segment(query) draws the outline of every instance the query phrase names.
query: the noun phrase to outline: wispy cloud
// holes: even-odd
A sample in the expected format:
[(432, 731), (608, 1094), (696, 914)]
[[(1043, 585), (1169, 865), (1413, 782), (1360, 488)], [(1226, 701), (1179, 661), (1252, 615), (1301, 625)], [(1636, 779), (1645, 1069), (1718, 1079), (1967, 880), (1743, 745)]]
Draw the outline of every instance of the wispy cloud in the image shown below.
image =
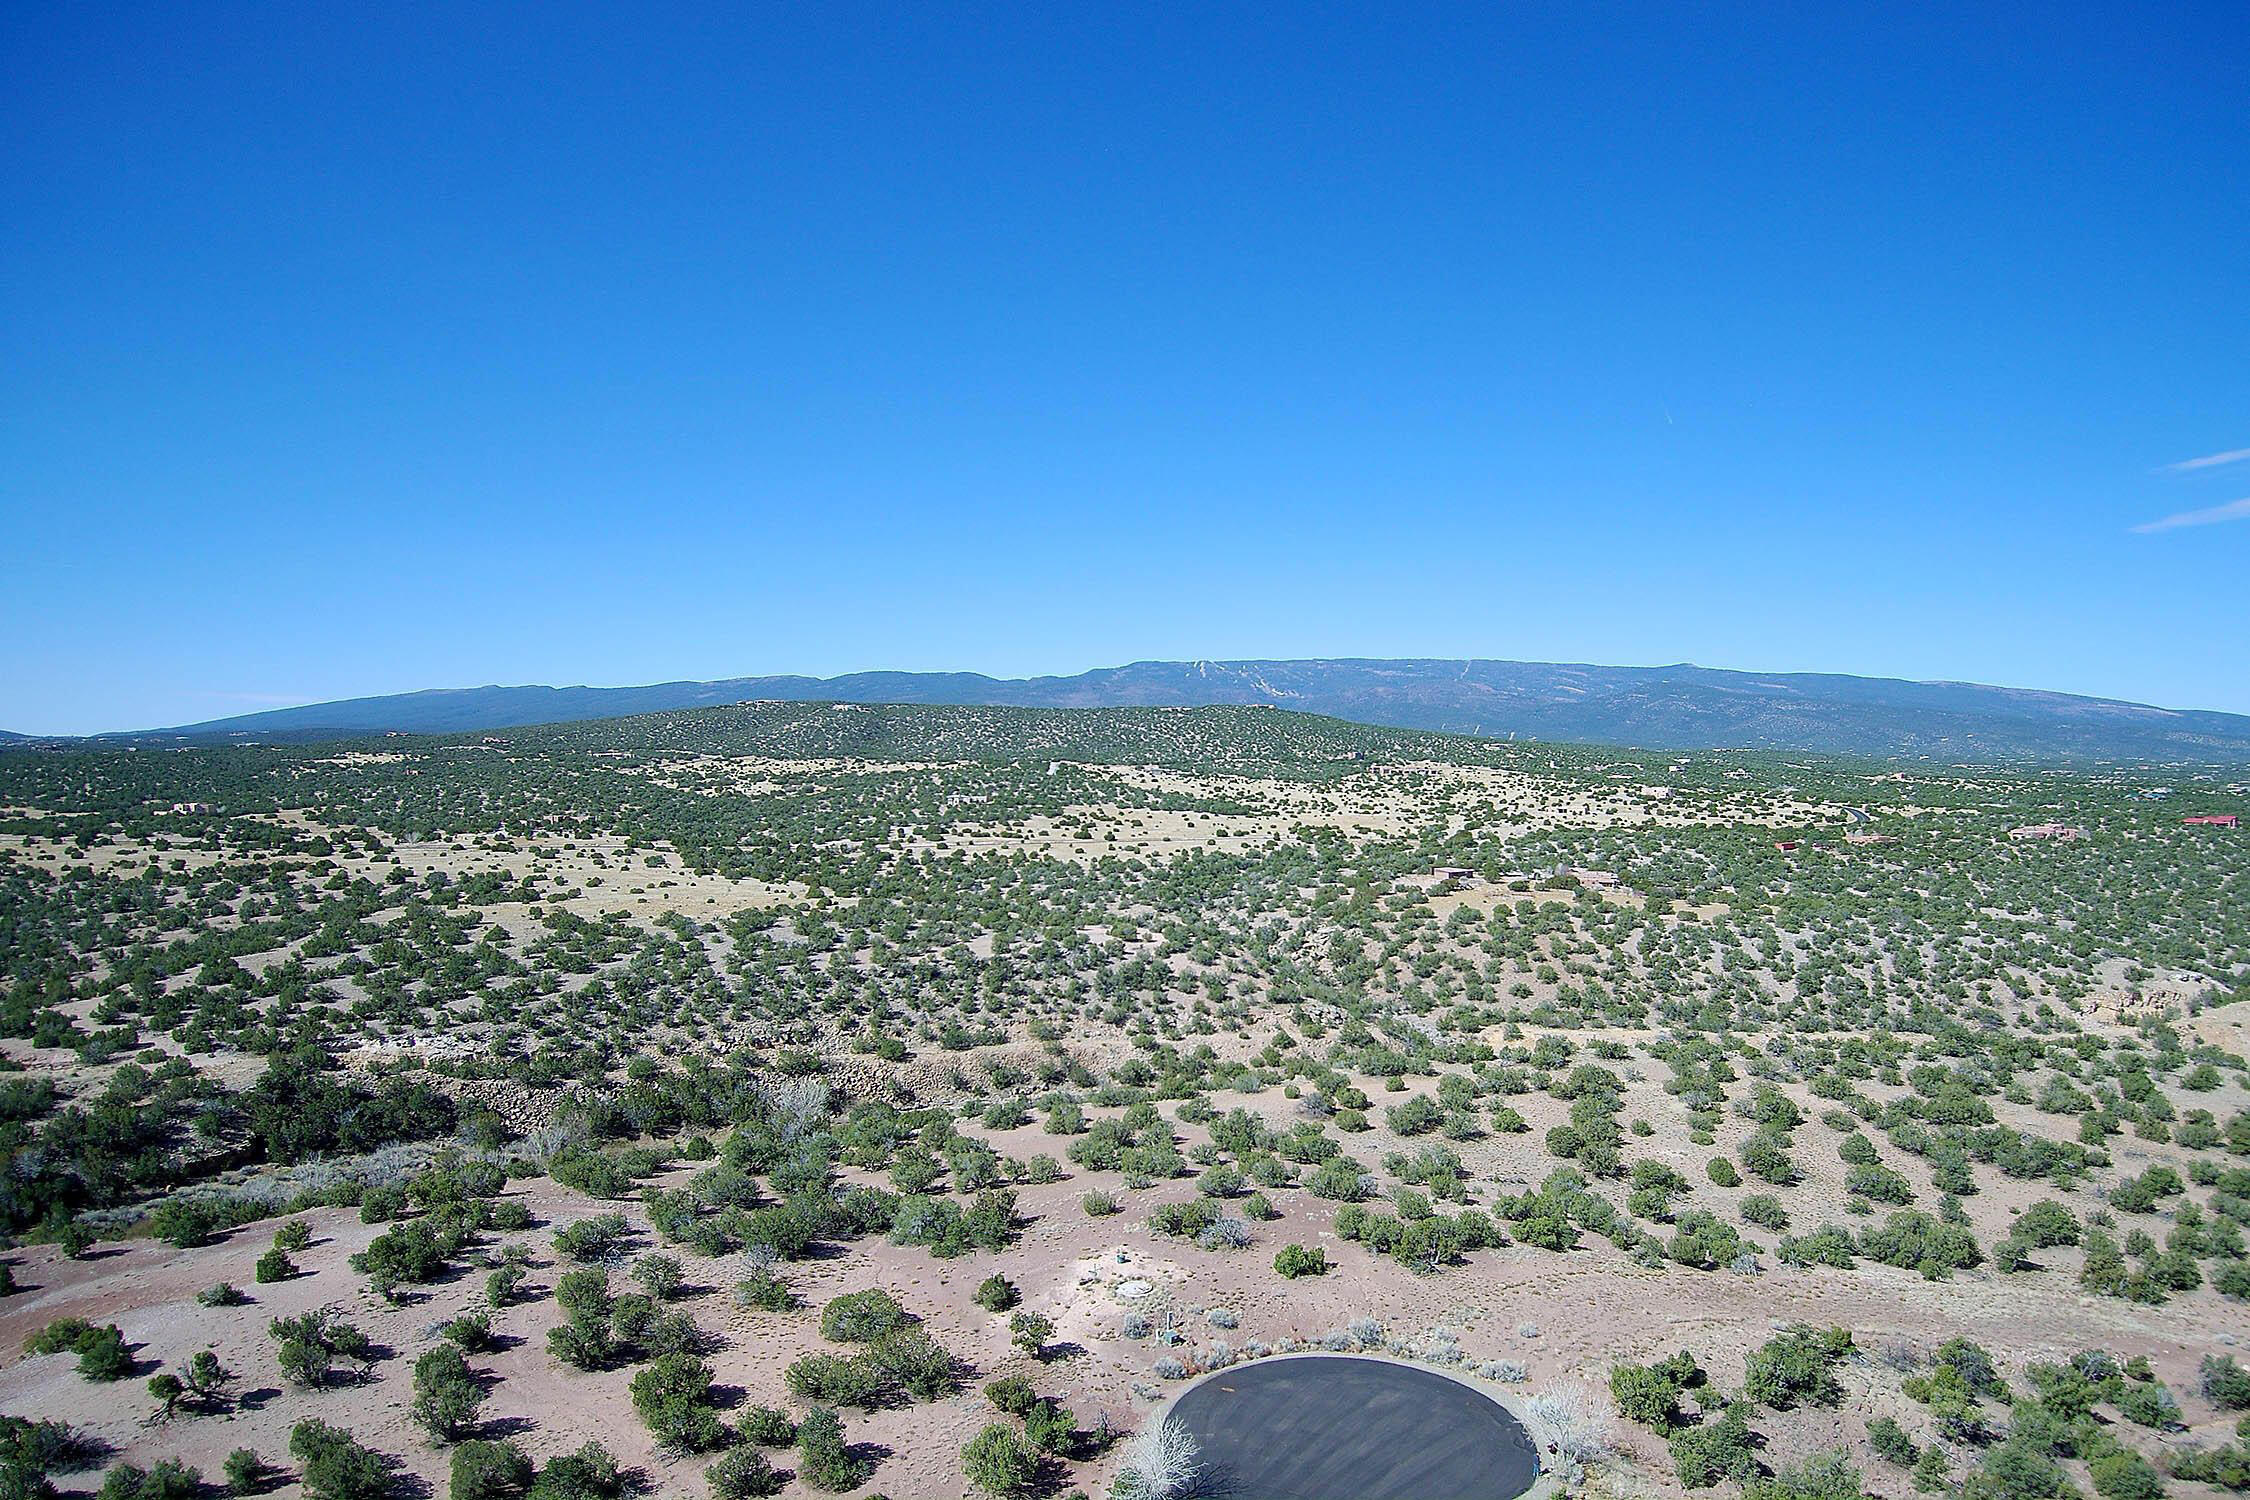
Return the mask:
[(2164, 470), (2171, 472), (2189, 472), (2218, 467), (2250, 459), (2250, 448), (2242, 448), (2190, 459), (2165, 465)]
[(2213, 507), (2179, 513), (2132, 527), (2133, 532), (2143, 533), (2158, 532), (2184, 527), (2200, 526), (2238, 520), (2250, 520), (2250, 496)]

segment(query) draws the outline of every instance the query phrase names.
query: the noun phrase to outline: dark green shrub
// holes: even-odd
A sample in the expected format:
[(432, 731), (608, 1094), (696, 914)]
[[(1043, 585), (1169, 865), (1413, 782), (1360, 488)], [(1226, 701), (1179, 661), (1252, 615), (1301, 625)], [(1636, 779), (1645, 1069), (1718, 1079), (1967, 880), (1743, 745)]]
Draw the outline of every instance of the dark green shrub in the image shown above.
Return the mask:
[(2200, 1365), (2201, 1388), (2205, 1399), (2220, 1410), (2242, 1410), (2250, 1407), (2250, 1369), (2245, 1369), (2231, 1356), (2208, 1355), (2204, 1357)]
[(1019, 1375), (1011, 1375), (996, 1378), (985, 1385), (984, 1390), (989, 1401), (999, 1410), (1010, 1415), (1019, 1416), (1028, 1411), (1037, 1399), (1036, 1391), (1029, 1380)]
[(1036, 1452), (1067, 1456), (1076, 1446), (1078, 1437), (1074, 1413), (1053, 1399), (1043, 1398), (1034, 1403), (1024, 1414), (1024, 1438)]
[(472, 1374), (458, 1346), (448, 1343), (433, 1347), (419, 1357), (414, 1368), (414, 1392), (408, 1415), (438, 1442), (451, 1443), (473, 1426), (487, 1395)]
[(1868, 1421), (1868, 1434), (1871, 1448), (1885, 1461), (1901, 1467), (1912, 1466), (1920, 1456), (1920, 1449), (1895, 1419), (1879, 1415)]
[(738, 1447), (723, 1455), (707, 1469), (706, 1478), (712, 1500), (749, 1500), (777, 1494), (785, 1483), (785, 1476), (776, 1470), (764, 1454), (755, 1447)]
[(2093, 1459), (2089, 1467), (2091, 1480), (2098, 1495), (2105, 1500), (2159, 1500), (2166, 1490), (2158, 1471), (2140, 1454), (2129, 1449), (2119, 1448)]
[(226, 1490), (233, 1496), (246, 1496), (254, 1493), (263, 1486), (267, 1473), (267, 1465), (256, 1451), (242, 1446), (229, 1452), (222, 1466)]
[(792, 1393), (803, 1399), (833, 1406), (849, 1406), (867, 1410), (882, 1405), (892, 1392), (889, 1379), (866, 1360), (818, 1352), (801, 1357), (785, 1369), (785, 1382)]
[(974, 1490), (998, 1500), (1010, 1500), (1030, 1494), (1038, 1473), (1038, 1454), (1008, 1424), (994, 1423), (988, 1425), (962, 1449), (963, 1475)]
[(1849, 1463), (1844, 1453), (1833, 1451), (1816, 1454), (1800, 1464), (1784, 1467), (1769, 1478), (1750, 1481), (1744, 1488), (1742, 1500), (1865, 1500), (1861, 1472)]
[(1011, 1342), (1020, 1350), (1035, 1359), (1044, 1360), (1046, 1344), (1055, 1336), (1056, 1328), (1052, 1320), (1044, 1314), (1028, 1311), (1018, 1311), (1010, 1319)]
[(1746, 1484), (1757, 1476), (1757, 1464), (1746, 1411), (1741, 1403), (1734, 1403), (1716, 1419), (1674, 1431), (1667, 1443), (1680, 1484), (1691, 1490), (1709, 1488), (1725, 1480)]
[(426, 1284), (444, 1273), (448, 1256), (431, 1224), (425, 1219), (398, 1224), (375, 1237), (364, 1251), (352, 1258), (352, 1266), (366, 1274), (379, 1291), (398, 1284)]
[(363, 1376), (372, 1368), (376, 1352), (368, 1337), (333, 1308), (323, 1308), (302, 1315), (271, 1320), (268, 1333), (278, 1345), (277, 1356), (283, 1374), (299, 1386), (316, 1387), (327, 1381), (338, 1359), (357, 1363)]
[(609, 1261), (620, 1257), (630, 1237), (630, 1230), (623, 1214), (611, 1213), (591, 1217), (565, 1227), (554, 1234), (554, 1248), (566, 1259), (583, 1263)]
[(158, 1205), (149, 1217), (148, 1226), (155, 1237), (176, 1248), (194, 1248), (206, 1244), (214, 1234), (226, 1226), (224, 1217), (213, 1205), (197, 1200), (171, 1198)]
[(1222, 1212), (1218, 1205), (1206, 1199), (1194, 1199), (1186, 1202), (1160, 1205), (1151, 1211), (1148, 1223), (1152, 1232), (1181, 1237), (1192, 1237), (1211, 1227), (1219, 1221)]
[(80, 1375), (91, 1381), (108, 1382), (122, 1379), (132, 1373), (134, 1361), (120, 1329), (112, 1324), (91, 1331), (81, 1336), (72, 1346), (78, 1357), (76, 1368)]
[(456, 1446), (450, 1459), (449, 1500), (515, 1500), (526, 1493), (533, 1482), (535, 1471), (532, 1462), (515, 1443), (502, 1441), (469, 1441)]
[(685, 1284), (685, 1274), (679, 1262), (671, 1256), (660, 1254), (651, 1254), (640, 1257), (633, 1266), (632, 1274), (651, 1297), (659, 1301), (667, 1301), (677, 1296)]
[(801, 1476), (815, 1488), (831, 1492), (844, 1492), (859, 1487), (868, 1478), (869, 1466), (865, 1460), (850, 1450), (844, 1442), (842, 1424), (835, 1411), (827, 1406), (810, 1407), (799, 1426), (798, 1443)]
[(634, 1375), (630, 1388), (635, 1409), (662, 1447), (675, 1452), (701, 1452), (717, 1446), (725, 1433), (712, 1401), (713, 1373), (709, 1365), (685, 1353), (664, 1354)]
[(615, 1459), (601, 1443), (590, 1441), (573, 1452), (549, 1460), (539, 1471), (528, 1494), (530, 1500), (615, 1500), (625, 1490), (624, 1477)]
[(178, 1376), (168, 1372), (162, 1372), (150, 1378), (146, 1385), (151, 1397), (160, 1404), (154, 1420), (162, 1422), (171, 1420), (186, 1394), (184, 1382)]
[(348, 1432), (318, 1420), (305, 1420), (292, 1429), (289, 1452), (301, 1462), (303, 1491), (310, 1500), (385, 1500), (394, 1490), (390, 1467), (380, 1456), (362, 1445)]
[(129, 1463), (118, 1463), (108, 1471), (98, 1492), (99, 1500), (195, 1500), (203, 1488), (200, 1473), (177, 1460), (167, 1459), (147, 1471)]
[(1692, 1355), (1684, 1351), (1650, 1366), (1619, 1362), (1610, 1373), (1611, 1394), (1621, 1414), (1666, 1436), (1680, 1422), (1681, 1414), (1679, 1403), (1684, 1391), (1702, 1385), (1706, 1376)]
[(907, 1325), (909, 1320), (904, 1308), (893, 1298), (880, 1289), (843, 1294), (829, 1301), (823, 1308), (821, 1322), (822, 1336), (837, 1342), (866, 1342)]
[(37, 1356), (75, 1350), (80, 1339), (95, 1332), (97, 1327), (84, 1318), (72, 1316), (53, 1320), (24, 1340), (23, 1349), (26, 1356)]
[(794, 1443), (796, 1438), (796, 1423), (780, 1408), (765, 1406), (753, 1406), (744, 1411), (736, 1423), (738, 1434), (744, 1441), (768, 1447), (785, 1447)]
[(1820, 1330), (1799, 1323), (1754, 1351), (1747, 1362), (1744, 1392), (1749, 1399), (1779, 1411), (1801, 1404), (1835, 1406), (1844, 1394), (1833, 1370), (1853, 1348), (1852, 1334), (1840, 1327)]
[(952, 1393), (957, 1383), (957, 1361), (922, 1328), (909, 1326), (885, 1333), (870, 1343), (862, 1357), (890, 1385), (918, 1400), (935, 1400)]

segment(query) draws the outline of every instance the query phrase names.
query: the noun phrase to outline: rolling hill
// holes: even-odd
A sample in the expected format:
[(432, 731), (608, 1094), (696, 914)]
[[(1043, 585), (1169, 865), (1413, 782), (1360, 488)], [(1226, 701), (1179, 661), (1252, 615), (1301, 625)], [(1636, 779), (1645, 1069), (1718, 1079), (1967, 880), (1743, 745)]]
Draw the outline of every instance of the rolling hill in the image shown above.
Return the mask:
[(622, 687), (486, 686), (354, 699), (263, 712), (111, 739), (319, 739), (393, 732), (454, 733), (713, 706), (759, 699), (1048, 707), (1268, 705), (1393, 727), (1668, 749), (1737, 748), (1978, 761), (2030, 759), (2250, 760), (2250, 717), (2014, 688), (1822, 674), (1760, 674), (1678, 665), (1647, 668), (1476, 660), (1331, 660), (1142, 662), (1069, 676), (1002, 679), (967, 673), (870, 672), (830, 678), (767, 676)]

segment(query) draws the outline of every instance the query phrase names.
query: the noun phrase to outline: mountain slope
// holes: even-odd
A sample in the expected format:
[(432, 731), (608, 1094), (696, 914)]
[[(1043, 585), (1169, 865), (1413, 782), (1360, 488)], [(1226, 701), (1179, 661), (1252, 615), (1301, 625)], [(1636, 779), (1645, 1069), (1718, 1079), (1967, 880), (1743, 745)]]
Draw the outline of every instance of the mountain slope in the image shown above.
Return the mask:
[(1495, 661), (1341, 660), (1143, 662), (1064, 677), (997, 679), (976, 674), (871, 672), (826, 679), (774, 676), (616, 688), (527, 686), (437, 690), (268, 711), (128, 738), (325, 738), (388, 732), (455, 733), (773, 699), (1046, 707), (1269, 705), (1396, 727), (1662, 748), (1742, 748), (1972, 760), (2075, 758), (2250, 760), (2250, 718), (2019, 689), (1820, 674), (1754, 674), (1681, 665), (1645, 668)]
[(633, 754), (669, 752), (722, 757), (753, 756), (793, 760), (948, 761), (967, 760), (1094, 763), (1254, 770), (1254, 774), (1329, 773), (1363, 760), (1447, 759), (1493, 753), (1487, 743), (1251, 705), (1215, 705), (1192, 708), (1049, 708), (985, 705), (931, 705), (770, 699), (749, 704), (523, 728), (504, 737), (511, 752), (571, 749)]

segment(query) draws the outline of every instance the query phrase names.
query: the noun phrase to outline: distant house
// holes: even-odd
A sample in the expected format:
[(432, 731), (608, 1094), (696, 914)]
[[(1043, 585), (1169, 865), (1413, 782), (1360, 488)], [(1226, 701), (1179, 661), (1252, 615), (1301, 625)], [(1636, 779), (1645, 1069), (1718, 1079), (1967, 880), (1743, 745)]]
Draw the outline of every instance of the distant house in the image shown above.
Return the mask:
[(1481, 879), (1475, 871), (1460, 867), (1446, 867), (1440, 866), (1425, 874), (1417, 873), (1398, 876), (1394, 883), (1396, 887), (1428, 891), (1450, 884), (1457, 886), (1481, 884)]
[(173, 803), (165, 810), (169, 816), (216, 814), (220, 810), (216, 804), (197, 801), (182, 801)]
[(2086, 837), (2086, 829), (2055, 823), (2046, 823), (2019, 827), (2011, 830), (2008, 836), (2017, 841), (2044, 840), (2072, 841)]
[(2238, 827), (2238, 814), (2215, 814), (2192, 816), (2183, 819), (2183, 824), (2190, 826), (2206, 826), (2233, 829)]
[(1851, 831), (1844, 834), (1844, 840), (1847, 844), (1858, 845), (1876, 845), (1898, 843), (1898, 836), (1866, 831)]
[(1794, 851), (1800, 847), (1801, 841), (1792, 839), (1775, 841), (1773, 848), (1779, 851), (1784, 852)]
[(1581, 867), (1566, 867), (1559, 874), (1574, 879), (1583, 887), (1597, 889), (1613, 888), (1619, 885), (1619, 877), (1612, 872)]

